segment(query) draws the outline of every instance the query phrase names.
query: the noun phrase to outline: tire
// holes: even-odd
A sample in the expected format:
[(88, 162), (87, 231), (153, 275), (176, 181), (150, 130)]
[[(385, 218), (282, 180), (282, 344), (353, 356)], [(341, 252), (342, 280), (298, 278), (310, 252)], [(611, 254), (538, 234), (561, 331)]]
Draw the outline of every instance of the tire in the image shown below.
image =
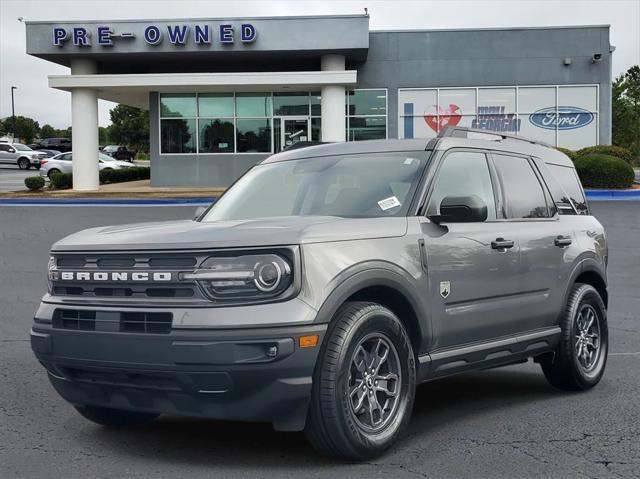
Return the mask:
[(31, 166), (30, 161), (26, 158), (20, 158), (17, 160), (17, 164), (20, 170), (26, 170), (30, 168)]
[(95, 423), (104, 426), (116, 428), (126, 428), (143, 426), (155, 420), (160, 415), (153, 413), (146, 413), (91, 406), (76, 406), (76, 410), (84, 417)]
[[(393, 445), (410, 419), (414, 401), (416, 380), (415, 359), (408, 335), (400, 320), (388, 309), (376, 303), (360, 302), (348, 302), (338, 310), (330, 325), (315, 368), (311, 399), (305, 431), (308, 440), (322, 454), (344, 460), (365, 460), (379, 456)], [(383, 408), (378, 410), (370, 408), (369, 397)], [(387, 357), (377, 366), (369, 361), (378, 360), (383, 356)], [(375, 353), (368, 357), (362, 350)], [(375, 389), (378, 380), (385, 383)], [(374, 376), (367, 375), (374, 370)], [(392, 379), (395, 373), (397, 380)]]
[(604, 373), (608, 352), (608, 330), (606, 318), (606, 308), (602, 299), (596, 289), (592, 285), (576, 283), (572, 289), (560, 322), (561, 332), (561, 338), (555, 354), (547, 356), (541, 360), (541, 366), (545, 376), (550, 383), (557, 388), (569, 391), (585, 391), (597, 385)]
[(60, 170), (53, 168), (54, 169), (50, 169), (47, 173), (47, 177), (51, 180), (53, 175), (56, 174), (61, 173)]

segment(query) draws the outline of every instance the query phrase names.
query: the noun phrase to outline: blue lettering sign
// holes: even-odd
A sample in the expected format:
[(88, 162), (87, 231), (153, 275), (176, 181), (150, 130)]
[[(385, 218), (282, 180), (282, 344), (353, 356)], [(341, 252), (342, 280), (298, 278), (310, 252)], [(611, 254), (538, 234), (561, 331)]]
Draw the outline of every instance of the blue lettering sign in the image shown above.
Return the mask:
[(150, 25), (145, 28), (144, 35), (145, 40), (148, 44), (153, 45), (158, 45), (162, 40), (162, 34), (160, 30), (156, 25)]
[(241, 27), (241, 41), (245, 43), (249, 43), (254, 41), (256, 37), (256, 31), (255, 27), (251, 24), (242, 24)]
[(98, 26), (97, 29), (97, 41), (98, 45), (107, 46), (112, 46), (113, 42), (111, 38), (113, 31), (107, 26)]
[(82, 27), (73, 28), (73, 44), (77, 46), (90, 46), (89, 35), (86, 29)]
[(219, 41), (222, 43), (234, 43), (233, 30), (233, 26), (229, 24), (222, 24), (219, 28)]
[(167, 26), (168, 33), (170, 42), (175, 45), (175, 44), (184, 45), (188, 34), (188, 26), (183, 25), (181, 26)]
[(594, 114), (582, 108), (570, 106), (559, 106), (556, 111), (556, 107), (543, 108), (529, 115), (529, 121), (536, 127), (553, 130), (569, 130), (583, 127), (591, 123), (594, 119)]
[(69, 40), (69, 33), (65, 28), (57, 27), (53, 29), (53, 45), (56, 46), (62, 47), (65, 41)]
[(194, 30), (194, 40), (196, 44), (210, 44), (211, 42), (209, 25), (199, 26), (201, 25), (195, 25)]

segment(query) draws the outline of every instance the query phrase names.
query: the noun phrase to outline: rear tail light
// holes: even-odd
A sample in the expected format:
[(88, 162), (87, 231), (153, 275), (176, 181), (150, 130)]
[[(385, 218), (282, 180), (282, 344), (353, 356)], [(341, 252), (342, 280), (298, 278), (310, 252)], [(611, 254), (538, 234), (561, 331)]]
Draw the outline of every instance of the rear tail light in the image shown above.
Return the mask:
[(46, 164), (49, 160), (45, 159), (42, 159), (40, 162), (41, 166), (42, 165)]

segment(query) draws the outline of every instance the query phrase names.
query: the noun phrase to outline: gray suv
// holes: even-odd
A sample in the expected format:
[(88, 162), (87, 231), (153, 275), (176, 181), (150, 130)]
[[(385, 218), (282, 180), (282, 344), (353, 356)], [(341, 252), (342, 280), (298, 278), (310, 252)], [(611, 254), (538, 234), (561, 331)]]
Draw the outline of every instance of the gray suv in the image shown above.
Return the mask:
[(607, 244), (603, 226), (591, 215), (571, 160), (557, 150), (531, 140), (455, 127), (430, 140), (391, 140), (319, 145), (275, 154), (247, 172), (212, 206), (193, 220), (92, 228), (64, 238), (53, 246), (48, 271), (49, 289), (36, 312), (31, 337), (32, 347), (57, 392), (87, 418), (105, 426), (140, 426), (164, 413), (222, 419), (271, 422), (277, 431), (304, 431), (312, 444), (324, 454), (352, 461), (375, 457), (390, 447), (410, 420), (416, 384), (455, 374), (535, 360), (551, 384), (563, 390), (587, 390), (600, 382), (607, 358)]

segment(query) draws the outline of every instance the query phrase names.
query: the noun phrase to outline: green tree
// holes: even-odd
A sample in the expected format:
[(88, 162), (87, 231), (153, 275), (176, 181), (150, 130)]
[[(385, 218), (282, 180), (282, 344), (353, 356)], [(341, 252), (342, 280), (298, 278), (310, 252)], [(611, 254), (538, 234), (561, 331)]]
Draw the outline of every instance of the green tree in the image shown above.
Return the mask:
[(616, 78), (612, 86), (612, 141), (614, 145), (624, 147), (632, 151), (636, 157), (636, 161), (640, 161), (640, 65), (631, 66), (628, 71)]
[(9, 135), (13, 133), (16, 139), (23, 140), (27, 143), (31, 143), (34, 137), (38, 136), (40, 128), (38, 122), (29, 117), (17, 116), (15, 118), (15, 133), (14, 130), (14, 124), (13, 117), (11, 116), (5, 118), (2, 122), (2, 127), (0, 128), (4, 134)]
[(105, 145), (109, 144), (110, 140), (110, 127), (100, 127), (98, 128), (99, 136), (99, 144), (101, 145)]
[(148, 111), (141, 110), (137, 108), (119, 104), (109, 112), (112, 124), (109, 128), (109, 140), (114, 143), (124, 145), (142, 151), (148, 151), (149, 145), (149, 120)]
[(49, 124), (44, 124), (40, 129), (40, 139), (57, 137), (58, 130), (57, 130)]

